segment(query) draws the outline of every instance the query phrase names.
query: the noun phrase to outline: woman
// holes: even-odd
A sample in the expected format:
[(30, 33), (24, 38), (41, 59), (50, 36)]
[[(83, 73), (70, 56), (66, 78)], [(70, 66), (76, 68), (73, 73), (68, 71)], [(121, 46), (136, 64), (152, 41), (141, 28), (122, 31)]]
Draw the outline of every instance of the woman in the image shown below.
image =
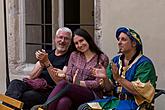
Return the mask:
[(156, 85), (156, 75), (154, 67), (152, 61), (147, 57), (143, 55), (142, 47), (142, 43), (140, 37), (134, 30), (125, 27), (121, 27), (117, 29), (116, 33), (116, 37), (118, 41), (119, 52), (120, 54), (116, 56), (112, 59), (112, 63), (109, 66), (106, 71), (104, 67), (102, 67), (99, 69), (94, 69), (96, 70), (94, 76), (102, 78), (109, 79), (109, 83), (105, 83), (110, 85), (107, 86), (113, 91), (113, 92), (112, 96), (107, 97), (104, 99), (94, 101), (84, 104), (81, 105), (78, 110), (91, 110), (92, 108), (108, 110), (110, 109), (121, 110), (136, 110), (140, 104), (141, 105), (144, 101), (151, 103), (152, 100), (154, 95), (154, 89)]
[(59, 77), (63, 77), (67, 80), (63, 80), (57, 84), (53, 91), (51, 93), (48, 98), (48, 100), (59, 93), (62, 90), (68, 85), (70, 85), (69, 89), (67, 89), (63, 95), (59, 97), (59, 99), (50, 104), (48, 109), (51, 110), (72, 110), (74, 105), (75, 109), (76, 108), (81, 104), (91, 100), (94, 100), (96, 98), (101, 98), (102, 96), (102, 85), (101, 87), (102, 78), (97, 78), (93, 76), (92, 75), (92, 68), (99, 68), (99, 64), (103, 65), (106, 68), (109, 62), (108, 57), (97, 47), (92, 38), (86, 30), (82, 29), (76, 29), (74, 33), (73, 41), (77, 50), (77, 51), (72, 52), (69, 60), (67, 69), (66, 74), (67, 75), (60, 75), (61, 73), (57, 69), (51, 70), (55, 72)]

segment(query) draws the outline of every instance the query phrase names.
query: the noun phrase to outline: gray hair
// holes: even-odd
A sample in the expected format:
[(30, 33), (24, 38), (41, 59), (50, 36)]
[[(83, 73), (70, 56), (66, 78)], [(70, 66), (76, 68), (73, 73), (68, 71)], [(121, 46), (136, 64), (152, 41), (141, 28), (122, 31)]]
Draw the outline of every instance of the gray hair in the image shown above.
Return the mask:
[(60, 27), (56, 32), (56, 37), (58, 35), (60, 31), (65, 32), (66, 32), (70, 33), (70, 37), (72, 37), (72, 33), (71, 29), (70, 29), (67, 27)]

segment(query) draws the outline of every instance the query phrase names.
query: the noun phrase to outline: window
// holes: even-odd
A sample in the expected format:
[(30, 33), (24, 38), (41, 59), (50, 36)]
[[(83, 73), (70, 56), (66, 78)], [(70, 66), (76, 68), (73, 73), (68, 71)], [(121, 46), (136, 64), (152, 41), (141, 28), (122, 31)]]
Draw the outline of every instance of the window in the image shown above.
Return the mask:
[(64, 0), (64, 25), (72, 29), (73, 32), (75, 29), (80, 27), (85, 29), (92, 35), (90, 36), (94, 36), (94, 0)]
[(41, 49), (52, 50), (52, 7), (51, 0), (26, 0), (25, 3), (25, 20), (26, 38), (26, 62), (28, 63), (32, 63), (36, 62), (36, 60), (34, 54), (36, 50)]
[[(94, 12), (97, 10), (96, 7), (97, 3), (100, 3), (100, 0), (16, 0), (11, 2), (7, 0), (7, 10), (8, 34), (8, 39), (7, 41), (8, 45), (9, 71), (13, 76), (18, 74), (18, 78), (21, 74), (23, 75), (29, 73), (33, 67), (36, 61), (35, 55), (34, 55), (36, 50), (43, 48), (47, 50), (48, 51), (53, 49), (54, 47), (53, 36), (55, 35), (55, 31), (59, 28), (57, 27), (65, 26), (69, 27), (73, 31), (77, 28), (81, 27), (85, 29), (96, 39), (101, 37), (97, 37), (97, 33), (101, 33), (100, 22), (97, 22), (100, 20), (98, 12), (99, 13), (101, 11)], [(99, 45), (98, 40), (95, 40)], [(93, 16), (95, 15), (96, 17)], [(94, 36), (95, 33), (95, 38)]]
[[(36, 60), (34, 54), (36, 50), (43, 48), (49, 51), (50, 50), (52, 50), (52, 31), (53, 27), (52, 18), (54, 21), (52, 14), (56, 8), (52, 7), (54, 5), (51, 3), (56, 3), (56, 7), (58, 2), (63, 3), (63, 7), (59, 6), (58, 5), (59, 9), (63, 10), (62, 14), (63, 19), (59, 19), (58, 21), (55, 21), (55, 24), (58, 24), (58, 22), (63, 22), (63, 26), (69, 27), (72, 31), (80, 27), (85, 29), (92, 35), (90, 36), (94, 36), (94, 1), (92, 0), (66, 0), (55, 2), (51, 0), (26, 0), (25, 3), (25, 19), (26, 39), (26, 63), (32, 63), (36, 62)], [(53, 13), (54, 14), (56, 14), (57, 17), (59, 13), (60, 12), (57, 13)], [(88, 4), (88, 6), (85, 5)]]

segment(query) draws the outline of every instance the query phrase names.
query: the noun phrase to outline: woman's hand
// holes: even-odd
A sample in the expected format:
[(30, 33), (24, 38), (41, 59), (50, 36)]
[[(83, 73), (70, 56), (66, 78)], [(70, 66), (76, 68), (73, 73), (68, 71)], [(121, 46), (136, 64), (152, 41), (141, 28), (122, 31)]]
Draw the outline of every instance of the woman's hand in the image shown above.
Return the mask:
[(92, 68), (92, 75), (99, 78), (106, 78), (107, 77), (106, 72), (106, 70), (102, 64), (99, 64), (99, 68)]
[(78, 75), (79, 69), (77, 69), (73, 77), (73, 84), (81, 85), (80, 84), (80, 80), (78, 79)]

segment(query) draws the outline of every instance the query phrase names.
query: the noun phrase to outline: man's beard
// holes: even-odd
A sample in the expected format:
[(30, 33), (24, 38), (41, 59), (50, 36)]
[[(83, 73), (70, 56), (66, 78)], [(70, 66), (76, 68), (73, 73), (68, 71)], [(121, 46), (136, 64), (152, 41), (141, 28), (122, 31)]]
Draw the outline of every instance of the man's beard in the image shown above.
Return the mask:
[(57, 46), (56, 49), (59, 51), (63, 52), (68, 50), (68, 47), (61, 47)]

